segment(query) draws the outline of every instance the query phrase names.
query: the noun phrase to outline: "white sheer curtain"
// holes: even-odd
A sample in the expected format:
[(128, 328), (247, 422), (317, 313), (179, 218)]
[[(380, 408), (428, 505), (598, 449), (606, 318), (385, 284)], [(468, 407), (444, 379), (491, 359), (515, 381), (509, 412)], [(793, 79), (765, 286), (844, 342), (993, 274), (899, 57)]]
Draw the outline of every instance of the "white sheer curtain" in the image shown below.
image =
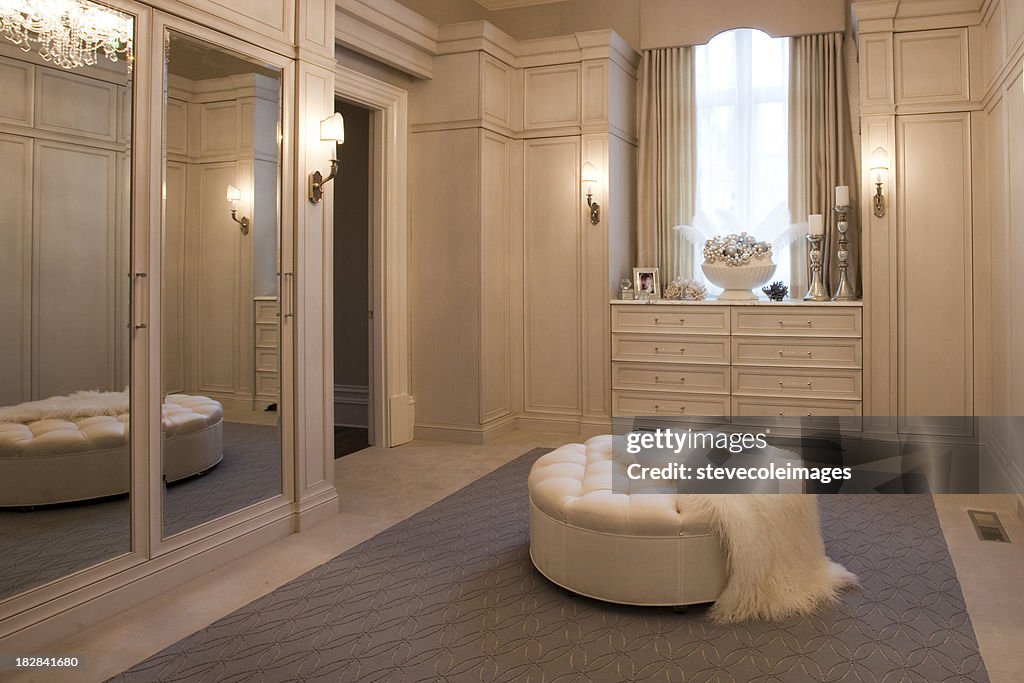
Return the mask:
[[(704, 240), (713, 235), (745, 231), (773, 244), (774, 260), (778, 267), (774, 279), (789, 282), (791, 278), (790, 246), (793, 240), (806, 234), (805, 216), (800, 225), (791, 225), (789, 206), (789, 38), (771, 38), (760, 30), (738, 29), (719, 34), (707, 44), (694, 49), (695, 69), (696, 143), (697, 149), (695, 214), (691, 226), (681, 226), (676, 230), (680, 248), (694, 250), (696, 264), (703, 262), (702, 249)], [(693, 277), (704, 278), (698, 266)]]

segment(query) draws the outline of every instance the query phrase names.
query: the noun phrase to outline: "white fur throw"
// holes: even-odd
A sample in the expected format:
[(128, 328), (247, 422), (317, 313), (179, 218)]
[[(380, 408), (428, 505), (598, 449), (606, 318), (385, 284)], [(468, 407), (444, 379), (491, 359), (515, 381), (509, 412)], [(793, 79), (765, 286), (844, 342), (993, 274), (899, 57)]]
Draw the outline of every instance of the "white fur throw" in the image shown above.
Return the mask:
[(744, 494), (740, 495), (703, 495), (691, 497), (689, 502), (698, 506), (724, 541), (730, 575), (728, 583), (709, 614), (718, 622), (732, 623), (755, 619), (774, 621), (809, 613), (834, 600), (840, 590), (858, 584), (857, 577), (827, 557), (821, 535), (816, 496), (796, 494)]
[(46, 419), (54, 419), (71, 420), (102, 415), (115, 416), (128, 412), (129, 408), (129, 396), (127, 390), (120, 392), (81, 391), (65, 396), (57, 396), (7, 407), (0, 408), (0, 423), (29, 423)]

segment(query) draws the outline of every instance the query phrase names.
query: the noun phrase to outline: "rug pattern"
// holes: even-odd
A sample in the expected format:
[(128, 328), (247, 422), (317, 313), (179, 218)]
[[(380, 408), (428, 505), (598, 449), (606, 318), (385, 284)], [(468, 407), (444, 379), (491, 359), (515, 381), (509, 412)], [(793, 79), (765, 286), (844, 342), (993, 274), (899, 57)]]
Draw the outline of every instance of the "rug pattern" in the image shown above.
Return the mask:
[(775, 623), (752, 622), (737, 626), (714, 625), (700, 606), (680, 616), (667, 609), (617, 606), (568, 595), (548, 582), (532, 567), (528, 553), (527, 473), (541, 450), (526, 455), (143, 662), (112, 680), (215, 682), (268, 681), (478, 681), (501, 682), (705, 681), (726, 682), (767, 681), (988, 681), (960, 588), (929, 496), (841, 495), (820, 497), (826, 544), (831, 557), (859, 575), (863, 585), (814, 615)]

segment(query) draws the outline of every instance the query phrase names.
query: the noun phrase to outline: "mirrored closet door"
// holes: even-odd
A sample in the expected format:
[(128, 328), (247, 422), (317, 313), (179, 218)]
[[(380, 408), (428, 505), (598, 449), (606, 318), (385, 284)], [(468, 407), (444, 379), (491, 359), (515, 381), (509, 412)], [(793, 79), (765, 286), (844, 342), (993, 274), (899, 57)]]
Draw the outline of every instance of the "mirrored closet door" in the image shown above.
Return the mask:
[(281, 68), (172, 27), (163, 29), (165, 56), (163, 92), (163, 163), (164, 195), (161, 260), (161, 340), (163, 441), (162, 534), (167, 538), (275, 497), (283, 493), (281, 274), (281, 129), (284, 74)]
[[(51, 3), (46, 30), (0, 33), (0, 459), (0, 601), (131, 552), (131, 427), (137, 418), (130, 409), (131, 328), (132, 166), (135, 78), (133, 52), (137, 39), (138, 17), (121, 9), (85, 0), (75, 3)], [(73, 25), (94, 28), (99, 39), (93, 49), (79, 41), (59, 39)], [(16, 3), (0, 3), (5, 26), (18, 26), (31, 19)]]

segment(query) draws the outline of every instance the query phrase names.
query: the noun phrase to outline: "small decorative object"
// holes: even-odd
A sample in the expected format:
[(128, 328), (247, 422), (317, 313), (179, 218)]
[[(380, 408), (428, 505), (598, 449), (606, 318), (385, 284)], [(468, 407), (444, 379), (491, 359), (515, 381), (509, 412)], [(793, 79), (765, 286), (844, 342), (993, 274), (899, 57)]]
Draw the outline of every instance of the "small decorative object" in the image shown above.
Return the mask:
[[(834, 209), (837, 216), (837, 230), (839, 234), (837, 254), (839, 273), (839, 280), (832, 301), (852, 301), (857, 299), (848, 278), (848, 263), (850, 254), (847, 241), (849, 201), (848, 190), (845, 195), (846, 204), (838, 204)], [(839, 192), (841, 188), (837, 188), (837, 198), (839, 198)]]
[(628, 278), (624, 278), (620, 281), (619, 296), (620, 300), (635, 300), (635, 291), (632, 283)]
[(643, 267), (633, 269), (634, 286), (637, 299), (655, 299), (660, 297), (660, 293), (659, 268), (654, 268)]
[(822, 254), (823, 234), (812, 234), (806, 236), (810, 244), (808, 255), (811, 271), (811, 279), (808, 290), (804, 298), (805, 301), (813, 301), (817, 302), (828, 301), (830, 297), (822, 279)]
[(758, 297), (751, 290), (768, 282), (775, 271), (776, 267), (772, 260), (772, 248), (769, 243), (761, 241), (745, 232), (723, 236), (715, 236), (705, 243), (703, 253), (705, 260), (701, 267), (709, 281), (726, 290), (717, 297), (722, 300), (753, 300)]
[(762, 287), (762, 291), (766, 294), (771, 301), (783, 301), (789, 292), (789, 288), (781, 281), (775, 281), (768, 286)]
[(690, 278), (677, 277), (665, 287), (664, 297), (668, 299), (681, 300), (691, 300), (695, 301), (704, 300), (707, 295), (707, 289), (702, 283), (694, 279)]

